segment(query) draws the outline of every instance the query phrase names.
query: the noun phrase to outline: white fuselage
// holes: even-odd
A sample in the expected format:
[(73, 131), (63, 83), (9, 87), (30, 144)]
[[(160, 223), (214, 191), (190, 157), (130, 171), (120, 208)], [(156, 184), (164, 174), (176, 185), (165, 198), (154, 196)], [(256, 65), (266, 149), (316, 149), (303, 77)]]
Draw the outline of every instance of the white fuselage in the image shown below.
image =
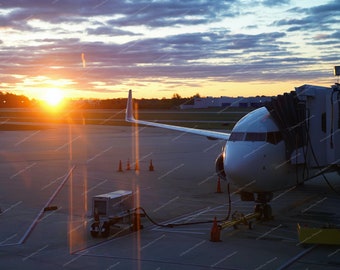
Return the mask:
[(253, 193), (273, 192), (291, 187), (303, 181), (298, 168), (295, 166), (291, 165), (290, 161), (286, 159), (285, 150), (285, 145), (278, 128), (268, 111), (265, 107), (261, 107), (244, 116), (235, 126), (232, 131), (230, 138), (224, 149), (224, 169), (226, 174), (226, 178), (230, 181), (242, 191)]

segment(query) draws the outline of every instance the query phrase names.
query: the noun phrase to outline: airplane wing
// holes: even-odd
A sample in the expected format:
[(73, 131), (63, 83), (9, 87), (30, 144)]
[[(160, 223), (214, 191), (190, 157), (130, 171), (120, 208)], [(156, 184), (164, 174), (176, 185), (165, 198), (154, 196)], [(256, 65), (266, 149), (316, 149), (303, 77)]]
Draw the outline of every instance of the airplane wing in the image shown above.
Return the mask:
[(158, 127), (172, 130), (189, 133), (208, 137), (209, 139), (213, 139), (228, 140), (230, 136), (230, 133), (226, 133), (214, 131), (197, 129), (171, 125), (159, 123), (148, 121), (138, 120), (134, 118), (133, 113), (132, 94), (132, 90), (129, 90), (129, 92), (126, 111), (126, 121), (128, 122), (145, 125), (150, 126)]

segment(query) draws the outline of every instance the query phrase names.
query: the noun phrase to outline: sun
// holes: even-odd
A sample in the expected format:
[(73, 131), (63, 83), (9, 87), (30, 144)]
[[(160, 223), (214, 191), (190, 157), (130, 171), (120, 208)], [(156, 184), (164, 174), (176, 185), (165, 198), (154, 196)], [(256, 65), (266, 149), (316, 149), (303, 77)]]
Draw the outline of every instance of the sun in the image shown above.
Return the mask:
[(60, 105), (64, 97), (62, 92), (60, 89), (56, 88), (48, 88), (46, 92), (43, 97), (43, 99), (46, 103), (48, 106), (52, 107), (56, 107)]

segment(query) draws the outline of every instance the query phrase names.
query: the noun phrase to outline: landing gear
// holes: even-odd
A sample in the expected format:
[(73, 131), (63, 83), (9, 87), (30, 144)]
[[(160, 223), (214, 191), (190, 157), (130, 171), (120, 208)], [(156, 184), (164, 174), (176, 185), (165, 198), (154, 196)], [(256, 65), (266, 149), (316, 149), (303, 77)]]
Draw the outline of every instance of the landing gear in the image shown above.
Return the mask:
[(257, 203), (254, 210), (255, 213), (259, 213), (260, 215), (258, 219), (266, 221), (274, 219), (273, 218), (271, 205), (267, 204), (273, 197), (273, 193), (268, 193), (270, 192), (267, 193), (259, 193), (257, 194), (257, 198), (255, 202)]
[[(244, 201), (255, 201), (256, 203), (254, 210), (254, 214), (258, 214), (256, 218), (258, 220), (268, 221), (273, 219), (272, 210), (271, 206), (268, 203), (272, 200), (273, 196), (273, 193), (269, 192), (259, 193), (254, 193), (246, 192), (242, 191), (241, 193), (240, 191), (241, 200)], [(256, 194), (256, 199), (255, 197)]]
[(254, 211), (255, 213), (259, 213), (257, 220), (261, 220), (266, 221), (271, 220), (273, 219), (272, 210), (271, 206), (268, 204), (256, 204)]

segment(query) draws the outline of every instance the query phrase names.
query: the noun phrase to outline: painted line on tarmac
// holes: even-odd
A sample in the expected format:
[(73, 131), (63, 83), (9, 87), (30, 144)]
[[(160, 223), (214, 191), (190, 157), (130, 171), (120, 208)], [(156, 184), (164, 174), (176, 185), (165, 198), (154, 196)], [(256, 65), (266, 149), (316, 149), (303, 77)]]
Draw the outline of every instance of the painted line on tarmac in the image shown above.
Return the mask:
[(18, 244), (22, 244), (26, 241), (28, 237), (35, 227), (41, 218), (44, 212), (44, 209), (50, 205), (50, 204), (59, 192), (68, 179), (75, 167), (75, 164), (69, 171), (62, 182), (44, 206), (40, 211), (37, 216), (27, 230), (23, 236), (18, 243)]

